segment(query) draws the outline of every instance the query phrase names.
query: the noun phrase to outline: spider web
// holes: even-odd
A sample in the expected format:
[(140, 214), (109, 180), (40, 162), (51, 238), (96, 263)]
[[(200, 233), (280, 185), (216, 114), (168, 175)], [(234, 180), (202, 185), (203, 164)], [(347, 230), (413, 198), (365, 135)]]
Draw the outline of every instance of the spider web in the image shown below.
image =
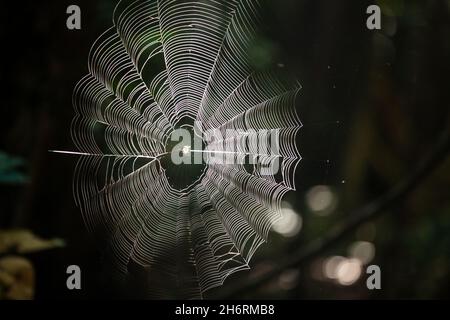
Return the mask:
[[(295, 105), (300, 86), (296, 80), (288, 78), (277, 65), (262, 69), (254, 67), (251, 54), (262, 23), (259, 13), (263, 2), (252, 0), (215, 1), (211, 0), (186, 1), (178, 0), (123, 0), (116, 7), (113, 18), (114, 26), (102, 34), (94, 44), (89, 55), (89, 73), (76, 86), (73, 97), (75, 113), (71, 129), (72, 138), (80, 156), (74, 175), (74, 196), (87, 226), (102, 242), (116, 269), (125, 276), (142, 271), (149, 298), (201, 298), (205, 291), (221, 285), (232, 272), (249, 269), (249, 263), (257, 248), (267, 240), (271, 226), (281, 217), (281, 200), (288, 191), (295, 189), (294, 172), (301, 158), (296, 146), (296, 137), (301, 125)], [(177, 190), (169, 183), (160, 159), (169, 155), (166, 145), (172, 131), (187, 119), (195, 123), (195, 131), (204, 136), (205, 152), (230, 152), (235, 161), (230, 164), (217, 163), (209, 156), (203, 177), (189, 189)], [(275, 154), (271, 142), (261, 143), (261, 130), (266, 130), (267, 137), (277, 135), (278, 148)], [(242, 164), (249, 156), (256, 162), (251, 168)], [(276, 175), (269, 170), (278, 165), (280, 170)], [(233, 129), (234, 135), (225, 135), (228, 129)]]

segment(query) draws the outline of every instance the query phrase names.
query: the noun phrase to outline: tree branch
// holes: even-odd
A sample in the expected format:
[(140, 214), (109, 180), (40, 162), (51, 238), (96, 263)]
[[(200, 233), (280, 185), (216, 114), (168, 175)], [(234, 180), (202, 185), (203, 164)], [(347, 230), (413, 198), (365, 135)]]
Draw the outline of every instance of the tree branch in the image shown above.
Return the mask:
[(221, 293), (219, 298), (229, 298), (250, 290), (255, 289), (274, 278), (287, 269), (298, 266), (315, 257), (336, 244), (363, 223), (380, 215), (390, 206), (406, 197), (442, 164), (449, 154), (450, 150), (450, 126), (448, 126), (437, 142), (430, 151), (429, 154), (422, 159), (409, 176), (399, 183), (386, 193), (375, 200), (359, 209), (355, 210), (346, 221), (335, 226), (324, 236), (313, 241), (297, 250), (288, 258), (283, 260), (274, 268), (258, 277), (243, 281), (237, 283), (224, 288)]

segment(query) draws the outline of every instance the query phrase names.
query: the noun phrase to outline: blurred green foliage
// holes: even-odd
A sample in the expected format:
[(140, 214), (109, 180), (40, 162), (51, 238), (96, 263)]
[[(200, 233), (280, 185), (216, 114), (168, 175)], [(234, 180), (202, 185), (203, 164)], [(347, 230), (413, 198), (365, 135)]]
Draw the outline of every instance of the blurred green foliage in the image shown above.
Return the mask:
[(28, 177), (20, 170), (25, 164), (24, 160), (18, 157), (12, 156), (0, 151), (0, 184), (22, 184), (28, 182)]

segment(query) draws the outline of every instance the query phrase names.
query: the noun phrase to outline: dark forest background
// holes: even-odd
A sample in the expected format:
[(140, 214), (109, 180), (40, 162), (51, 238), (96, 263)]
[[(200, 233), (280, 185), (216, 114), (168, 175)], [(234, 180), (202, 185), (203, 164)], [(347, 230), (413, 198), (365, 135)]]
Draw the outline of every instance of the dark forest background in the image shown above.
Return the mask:
[[(252, 270), (232, 276), (223, 287), (206, 294), (206, 298), (219, 296), (228, 285), (244, 281), (272, 268), (296, 249), (322, 236), (334, 225), (347, 219), (351, 211), (379, 196), (404, 179), (431, 148), (450, 121), (450, 2), (446, 0), (388, 0), (384, 1), (316, 0), (281, 0), (268, 2), (265, 45), (260, 48), (264, 57), (283, 64), (298, 77), (303, 87), (299, 100), (299, 113), (304, 124), (298, 144), (303, 157), (297, 173), (297, 191), (286, 198), (296, 216), (297, 229), (293, 233), (273, 232), (270, 244), (264, 246), (254, 257)], [(41, 239), (55, 239), (43, 246), (46, 250), (25, 250), (22, 256), (31, 263), (35, 274), (35, 299), (63, 298), (74, 299), (84, 298), (139, 297), (139, 293), (127, 293), (111, 281), (108, 265), (94, 239), (85, 229), (80, 211), (75, 207), (72, 195), (72, 177), (77, 157), (50, 154), (48, 149), (73, 150), (69, 130), (73, 112), (71, 100), (73, 88), (78, 80), (87, 73), (87, 58), (90, 47), (98, 36), (112, 24), (112, 14), (116, 1), (109, 0), (7, 1), (0, 12), (1, 65), (0, 136), (0, 230), (28, 230)], [(290, 268), (258, 288), (241, 292), (232, 298), (326, 299), (405, 298), (450, 298), (450, 158), (448, 158), (405, 198), (388, 207), (374, 219), (355, 228), (349, 235), (298, 268)], [(332, 267), (332, 257), (367, 259), (362, 265), (377, 264), (382, 270), (382, 290), (369, 291), (366, 287), (366, 274), (343, 273), (344, 279), (329, 277), (326, 266)], [(375, 3), (383, 7), (382, 31), (369, 31), (366, 27), (366, 7)], [(69, 291), (66, 287), (66, 267), (72, 263), (82, 267), (82, 291)], [(82, 12), (82, 31), (71, 31), (66, 28), (66, 8), (72, 4), (80, 5)], [(6, 257), (0, 242), (0, 259)]]

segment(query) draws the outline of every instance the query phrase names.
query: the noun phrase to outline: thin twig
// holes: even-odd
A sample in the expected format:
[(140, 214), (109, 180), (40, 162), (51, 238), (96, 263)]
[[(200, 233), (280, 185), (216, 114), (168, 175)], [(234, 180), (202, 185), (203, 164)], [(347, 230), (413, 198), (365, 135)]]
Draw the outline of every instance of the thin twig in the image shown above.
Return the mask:
[(313, 241), (297, 250), (286, 259), (280, 261), (274, 268), (258, 277), (239, 282), (224, 289), (221, 293), (219, 298), (229, 298), (257, 288), (278, 276), (285, 270), (291, 268), (301, 265), (312, 258), (316, 257), (326, 250), (335, 245), (350, 233), (365, 222), (376, 217), (381, 214), (392, 205), (406, 197), (443, 163), (450, 151), (450, 128), (448, 127), (430, 151), (428, 155), (423, 158), (411, 173), (410, 175), (386, 193), (375, 200), (350, 214), (347, 220), (331, 229), (326, 235)]

